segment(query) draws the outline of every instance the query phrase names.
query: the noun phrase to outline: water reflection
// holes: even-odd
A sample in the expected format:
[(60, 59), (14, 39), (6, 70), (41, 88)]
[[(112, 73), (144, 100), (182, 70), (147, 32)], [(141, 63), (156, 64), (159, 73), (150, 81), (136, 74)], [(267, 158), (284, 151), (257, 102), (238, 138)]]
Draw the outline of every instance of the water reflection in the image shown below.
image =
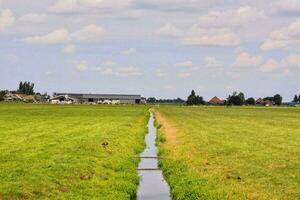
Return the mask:
[[(139, 165), (139, 169), (143, 169), (138, 171), (140, 178), (140, 182), (137, 197), (138, 195), (138, 200), (170, 200), (170, 191), (168, 185), (164, 179), (161, 171), (157, 170), (158, 166), (158, 162), (156, 158), (142, 158)], [(157, 157), (157, 148), (155, 144), (156, 138), (156, 129), (154, 126), (154, 120), (152, 112), (148, 124), (148, 133), (145, 138), (146, 142), (146, 148), (140, 156), (143, 157)]]

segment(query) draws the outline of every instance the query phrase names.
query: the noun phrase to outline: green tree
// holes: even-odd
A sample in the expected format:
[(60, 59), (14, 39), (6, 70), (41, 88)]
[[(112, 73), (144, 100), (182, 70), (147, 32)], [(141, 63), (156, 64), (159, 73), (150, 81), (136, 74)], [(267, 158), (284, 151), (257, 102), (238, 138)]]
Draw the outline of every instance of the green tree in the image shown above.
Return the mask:
[[(295, 103), (298, 103), (299, 101), (299, 99), (297, 95), (295, 95), (293, 99), (294, 104)], [(300, 98), (300, 95), (299, 96)]]
[(193, 90), (192, 90), (190, 95), (188, 96), (187, 101), (187, 105), (201, 105), (205, 104), (205, 102), (202, 96), (196, 95), (195, 91)]
[(274, 94), (273, 100), (276, 106), (277, 105), (281, 105), (282, 103), (282, 96), (278, 94), (276, 94), (275, 96)]
[(196, 97), (196, 105), (203, 105), (205, 103), (203, 97), (198, 95)]
[(266, 97), (262, 99), (265, 101), (269, 100), (267, 101), (273, 101), (274, 103), (274, 97)]
[(255, 99), (251, 97), (247, 99), (246, 102), (247, 105), (255, 105)]
[(238, 97), (239, 97), (241, 102), (243, 103), (241, 104), (245, 104), (245, 97), (244, 93), (240, 92), (238, 95)]
[(6, 90), (1, 90), (0, 93), (0, 101), (4, 101), (4, 99), (5, 95), (9, 92)]
[(21, 82), (20, 81), (19, 86), (18, 92), (22, 94), (30, 95), (34, 95), (34, 83), (26, 82)]
[(21, 92), (23, 87), (23, 83), (22, 80), (19, 84), (19, 88), (18, 91)]
[(149, 97), (147, 100), (148, 103), (155, 103), (157, 101), (155, 97)]
[(235, 92), (227, 98), (227, 105), (239, 105), (239, 106), (244, 104), (245, 102), (245, 98), (243, 93), (241, 91), (238, 95), (237, 92)]
[(197, 98), (194, 90), (192, 90), (190, 95), (188, 96), (187, 101), (187, 105), (196, 105), (197, 103)]

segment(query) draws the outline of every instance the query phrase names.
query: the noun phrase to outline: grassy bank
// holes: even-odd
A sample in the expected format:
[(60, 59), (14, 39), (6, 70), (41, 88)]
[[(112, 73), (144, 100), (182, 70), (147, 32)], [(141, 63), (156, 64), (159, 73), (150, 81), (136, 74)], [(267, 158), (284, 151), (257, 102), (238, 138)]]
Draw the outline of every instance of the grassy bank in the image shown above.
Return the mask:
[(231, 108), (221, 107), (188, 107), (162, 106), (155, 109), (158, 123), (159, 131), (159, 146), (161, 155), (170, 158), (162, 160), (160, 164), (171, 187), (174, 199), (273, 199), (300, 199), (300, 108), (265, 108), (235, 107)]
[(119, 199), (129, 199), (134, 198), (139, 180), (136, 171), (138, 160), (131, 157), (139, 154), (144, 149), (144, 136), (146, 132), (146, 127), (148, 112), (145, 106), (64, 106), (20, 104), (0, 104), (0, 199)]

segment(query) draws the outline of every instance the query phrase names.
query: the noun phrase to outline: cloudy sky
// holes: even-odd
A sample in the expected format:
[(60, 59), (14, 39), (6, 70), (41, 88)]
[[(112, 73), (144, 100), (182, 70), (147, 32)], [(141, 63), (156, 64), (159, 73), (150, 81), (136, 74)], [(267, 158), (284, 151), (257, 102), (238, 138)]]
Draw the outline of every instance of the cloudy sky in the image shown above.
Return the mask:
[(207, 99), (215, 95), (224, 98), (234, 91), (243, 91), (248, 96), (260, 97), (279, 93), (284, 96), (286, 101), (292, 99), (293, 95), (300, 92), (300, 0), (229, 0), (223, 1), (213, 0), (50, 0), (0, 0), (0, 89), (15, 89), (19, 81), (34, 81), (37, 91), (44, 92), (130, 93), (167, 98), (180, 97), (185, 98), (192, 89)]

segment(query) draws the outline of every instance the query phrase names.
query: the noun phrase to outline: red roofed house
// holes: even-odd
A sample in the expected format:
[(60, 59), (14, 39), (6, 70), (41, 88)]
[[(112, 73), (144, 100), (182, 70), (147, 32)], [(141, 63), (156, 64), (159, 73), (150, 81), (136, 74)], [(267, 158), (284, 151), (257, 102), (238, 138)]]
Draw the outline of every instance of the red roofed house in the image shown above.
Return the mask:
[(224, 101), (219, 98), (215, 96), (216, 97), (213, 97), (209, 102), (210, 104), (219, 105), (217, 104), (222, 104)]

